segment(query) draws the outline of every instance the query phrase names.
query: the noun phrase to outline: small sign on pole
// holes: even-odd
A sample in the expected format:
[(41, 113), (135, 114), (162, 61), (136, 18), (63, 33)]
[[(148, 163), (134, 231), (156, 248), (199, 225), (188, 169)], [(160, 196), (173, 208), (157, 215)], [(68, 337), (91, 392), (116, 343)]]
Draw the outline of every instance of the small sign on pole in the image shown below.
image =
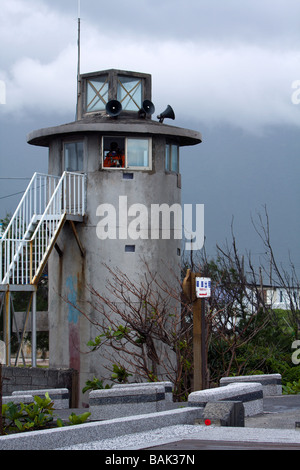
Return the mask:
[(202, 277), (196, 277), (196, 297), (199, 298), (207, 298), (211, 296), (211, 280), (210, 278)]

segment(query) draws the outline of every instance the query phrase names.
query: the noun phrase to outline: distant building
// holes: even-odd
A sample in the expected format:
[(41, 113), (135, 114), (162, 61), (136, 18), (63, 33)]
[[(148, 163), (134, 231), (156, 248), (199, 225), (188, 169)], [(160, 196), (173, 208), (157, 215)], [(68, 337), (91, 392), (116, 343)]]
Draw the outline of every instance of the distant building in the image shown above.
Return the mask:
[(266, 305), (274, 309), (278, 309), (289, 310), (290, 308), (291, 302), (293, 302), (294, 306), (298, 306), (295, 308), (300, 308), (300, 287), (291, 287), (287, 289), (286, 287), (275, 286), (267, 285), (263, 285), (262, 289), (263, 289), (264, 298)]

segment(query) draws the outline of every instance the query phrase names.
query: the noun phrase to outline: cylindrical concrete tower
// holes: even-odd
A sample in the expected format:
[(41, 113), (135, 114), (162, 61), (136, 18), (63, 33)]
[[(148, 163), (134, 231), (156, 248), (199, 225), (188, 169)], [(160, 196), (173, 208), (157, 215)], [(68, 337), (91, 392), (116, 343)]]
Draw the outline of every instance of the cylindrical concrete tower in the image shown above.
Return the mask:
[[(151, 75), (117, 70), (109, 70), (80, 76), (81, 94), (78, 103), (78, 119), (74, 122), (33, 132), (27, 137), (30, 144), (49, 147), (49, 174), (61, 176), (64, 171), (85, 173), (86, 177), (86, 191), (85, 195), (86, 209), (83, 221), (71, 221), (65, 224), (57, 240), (57, 250), (53, 250), (49, 260), (49, 317), (50, 339), (50, 366), (77, 369), (80, 377), (80, 389), (95, 376), (102, 379), (110, 376), (104, 366), (100, 351), (94, 354), (86, 354), (88, 341), (96, 336), (93, 327), (71, 304), (84, 308), (89, 299), (87, 285), (102, 293), (106, 293), (107, 265), (113, 269), (116, 267), (138, 283), (145, 271), (145, 261), (150, 270), (167, 280), (170, 275), (166, 266), (171, 266), (180, 275), (180, 257), (182, 246), (182, 222), (168, 226), (161, 222), (157, 225), (159, 209), (165, 207), (168, 218), (173, 209), (181, 205), (181, 181), (179, 169), (179, 150), (181, 146), (194, 145), (201, 142), (201, 133), (168, 125), (163, 122), (166, 117), (174, 118), (170, 107), (155, 121), (150, 117), (154, 112), (154, 106), (151, 101)], [(68, 191), (83, 191), (69, 185)]]

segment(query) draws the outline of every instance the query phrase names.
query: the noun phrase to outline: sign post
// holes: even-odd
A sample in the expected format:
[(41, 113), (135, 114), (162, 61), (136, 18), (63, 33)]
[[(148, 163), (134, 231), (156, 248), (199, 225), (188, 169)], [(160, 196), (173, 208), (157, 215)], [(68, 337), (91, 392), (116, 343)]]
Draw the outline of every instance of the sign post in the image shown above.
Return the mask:
[(211, 282), (210, 278), (203, 278), (200, 274), (192, 273), (188, 268), (186, 276), (183, 282), (183, 291), (186, 297), (192, 302), (193, 314), (193, 348), (194, 370), (194, 382), (193, 387), (194, 391), (201, 390), (205, 387), (206, 364), (205, 341), (205, 298), (210, 297), (211, 293)]

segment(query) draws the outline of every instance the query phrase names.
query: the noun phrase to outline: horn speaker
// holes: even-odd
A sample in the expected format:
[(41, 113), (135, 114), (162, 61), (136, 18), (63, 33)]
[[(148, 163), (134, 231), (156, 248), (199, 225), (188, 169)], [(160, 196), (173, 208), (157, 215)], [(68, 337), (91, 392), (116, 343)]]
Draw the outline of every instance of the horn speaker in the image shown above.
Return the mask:
[(174, 121), (175, 117), (175, 114), (171, 106), (169, 104), (166, 109), (159, 115), (156, 117), (158, 118), (160, 123), (162, 123), (163, 122), (165, 118), (173, 119)]
[(142, 117), (146, 117), (146, 115), (152, 115), (155, 111), (155, 107), (153, 103), (149, 100), (144, 100), (142, 106), (142, 107), (139, 111), (139, 116)]
[(122, 105), (119, 101), (115, 100), (110, 100), (106, 105), (106, 110), (107, 114), (111, 116), (111, 117), (115, 117), (119, 115), (121, 113), (122, 109)]

